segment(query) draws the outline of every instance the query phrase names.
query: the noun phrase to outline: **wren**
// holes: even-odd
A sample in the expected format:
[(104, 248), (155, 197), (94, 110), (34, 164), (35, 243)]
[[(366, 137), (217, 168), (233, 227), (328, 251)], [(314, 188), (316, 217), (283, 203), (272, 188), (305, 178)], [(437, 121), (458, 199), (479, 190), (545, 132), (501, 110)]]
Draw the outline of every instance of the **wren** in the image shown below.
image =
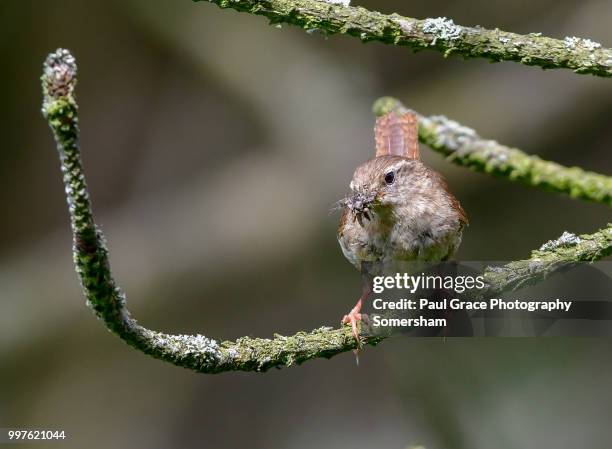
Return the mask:
[(391, 112), (377, 119), (375, 127), (375, 157), (358, 166), (349, 185), (351, 194), (337, 203), (342, 209), (338, 232), (338, 240), (344, 256), (361, 272), (364, 280), (363, 292), (353, 309), (341, 319), (343, 324), (351, 324), (354, 337), (360, 345), (358, 324), (368, 318), (360, 311), (371, 290), (371, 280), (373, 276), (399, 271), (408, 262), (432, 263), (445, 261), (453, 256), (460, 244), (463, 230), (468, 223), (467, 216), (441, 176), (421, 162), (418, 140), (418, 122), (415, 112), (409, 111), (402, 113)]

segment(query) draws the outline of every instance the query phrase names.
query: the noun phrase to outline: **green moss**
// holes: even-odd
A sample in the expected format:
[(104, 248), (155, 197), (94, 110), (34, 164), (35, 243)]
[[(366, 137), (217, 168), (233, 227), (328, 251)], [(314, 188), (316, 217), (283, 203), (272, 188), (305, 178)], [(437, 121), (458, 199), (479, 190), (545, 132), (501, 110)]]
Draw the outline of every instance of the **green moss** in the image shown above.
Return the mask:
[(305, 29), (317, 28), (330, 34), (340, 33), (354, 36), (367, 41), (374, 40), (393, 45), (407, 46), (416, 50), (425, 48), (442, 52), (445, 57), (456, 54), (471, 58), (478, 57), (488, 59), (493, 62), (502, 61), (515, 61), (527, 65), (545, 68), (569, 68), (578, 73), (590, 74), (603, 77), (612, 77), (612, 66), (608, 61), (612, 60), (612, 49), (599, 49), (593, 52), (578, 48), (568, 49), (560, 40), (543, 37), (536, 33), (525, 35), (481, 28), (457, 27), (461, 32), (458, 38), (448, 39), (423, 32), (423, 27), (427, 20), (419, 20), (394, 14), (386, 15), (360, 7), (346, 7), (315, 0), (205, 0), (224, 8), (230, 8), (240, 11), (265, 16), (275, 23), (285, 23), (299, 26)]

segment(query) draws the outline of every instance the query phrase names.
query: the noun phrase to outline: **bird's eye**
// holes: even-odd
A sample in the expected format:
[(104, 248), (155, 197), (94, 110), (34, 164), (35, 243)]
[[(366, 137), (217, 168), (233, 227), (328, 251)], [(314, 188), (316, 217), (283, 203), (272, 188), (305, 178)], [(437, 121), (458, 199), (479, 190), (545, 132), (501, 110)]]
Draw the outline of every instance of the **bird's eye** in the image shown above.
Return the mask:
[(384, 179), (385, 183), (388, 185), (394, 184), (393, 183), (395, 179), (395, 172), (393, 171), (389, 171), (391, 172), (386, 173)]

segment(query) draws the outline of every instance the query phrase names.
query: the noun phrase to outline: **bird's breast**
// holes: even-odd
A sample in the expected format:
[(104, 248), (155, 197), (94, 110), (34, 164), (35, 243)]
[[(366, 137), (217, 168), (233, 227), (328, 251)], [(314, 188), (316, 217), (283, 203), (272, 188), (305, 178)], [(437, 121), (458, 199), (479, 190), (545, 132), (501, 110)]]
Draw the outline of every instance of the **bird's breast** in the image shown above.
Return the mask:
[(352, 220), (352, 212), (348, 211), (343, 214), (338, 232), (338, 240), (344, 255), (357, 269), (361, 269), (363, 262), (369, 262), (380, 267), (375, 271), (399, 271), (402, 264), (413, 261), (434, 262), (442, 261), (451, 257), (459, 245), (461, 236), (454, 227), (442, 226), (427, 226), (422, 222), (406, 220), (389, 221), (381, 220), (379, 215), (374, 215), (370, 221), (364, 221), (362, 226), (357, 220)]

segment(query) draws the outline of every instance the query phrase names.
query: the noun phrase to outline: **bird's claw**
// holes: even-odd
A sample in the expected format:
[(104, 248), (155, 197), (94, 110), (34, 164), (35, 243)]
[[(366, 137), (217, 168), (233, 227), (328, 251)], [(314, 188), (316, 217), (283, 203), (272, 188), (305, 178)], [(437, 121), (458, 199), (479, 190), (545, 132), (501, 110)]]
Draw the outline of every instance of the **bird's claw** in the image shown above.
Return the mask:
[(351, 310), (348, 314), (344, 316), (341, 322), (343, 324), (351, 324), (352, 333), (356, 341), (358, 350), (362, 347), (360, 336), (360, 331), (361, 323), (365, 324), (369, 324), (369, 318), (367, 314), (360, 313), (355, 310)]

